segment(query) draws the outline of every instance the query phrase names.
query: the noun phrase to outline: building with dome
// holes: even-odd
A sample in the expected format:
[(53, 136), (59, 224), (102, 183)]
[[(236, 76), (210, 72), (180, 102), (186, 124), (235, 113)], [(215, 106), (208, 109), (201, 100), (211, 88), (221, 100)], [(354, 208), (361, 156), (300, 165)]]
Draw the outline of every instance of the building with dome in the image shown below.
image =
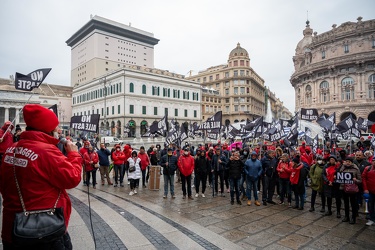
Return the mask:
[(291, 77), (290, 81), (295, 90), (295, 106), (297, 112), (301, 108), (317, 108), (321, 114), (329, 115), (336, 111), (337, 123), (351, 114), (355, 120), (360, 117), (375, 121), (375, 20), (362, 21), (362, 17), (358, 17), (357, 22), (346, 22), (338, 26), (336, 24), (332, 25), (332, 29), (321, 34), (314, 32), (307, 20), (306, 27), (303, 32), (303, 38), (297, 45), (293, 59), (295, 71)]
[(187, 79), (200, 83), (202, 88), (202, 120), (205, 120), (221, 109), (223, 113), (223, 122), (227, 125), (241, 121), (245, 121), (247, 118), (251, 119), (266, 115), (267, 103), (271, 106), (273, 117), (278, 118), (287, 118), (291, 117), (291, 113), (284, 107), (282, 102), (271, 91), (265, 87), (265, 80), (251, 68), (249, 53), (238, 43), (236, 47), (229, 53), (229, 57), (227, 63), (211, 67), (201, 71), (196, 75), (188, 77)]

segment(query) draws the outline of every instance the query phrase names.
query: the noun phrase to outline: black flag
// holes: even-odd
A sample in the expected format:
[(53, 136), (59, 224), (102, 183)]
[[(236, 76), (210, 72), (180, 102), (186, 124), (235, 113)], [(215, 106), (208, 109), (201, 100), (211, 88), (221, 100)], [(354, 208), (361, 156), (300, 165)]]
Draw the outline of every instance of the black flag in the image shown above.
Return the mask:
[(313, 121), (318, 119), (318, 110), (316, 109), (307, 109), (301, 108), (301, 120), (304, 120)]
[(220, 130), (222, 125), (222, 111), (218, 111), (218, 112), (209, 118), (208, 118), (206, 122), (203, 122), (203, 123), (199, 125), (198, 130)]
[(371, 126), (375, 123), (371, 121), (370, 121), (367, 119), (366, 119), (359, 117), (357, 121), (360, 131), (361, 130), (365, 132), (367, 132), (369, 126)]
[(167, 126), (168, 122), (167, 115), (165, 115), (159, 122), (155, 122), (149, 127), (149, 131), (148, 132), (153, 135), (156, 134), (158, 134), (162, 136), (167, 132)]
[(48, 108), (48, 109), (52, 110), (56, 115), (58, 118), (58, 115), (57, 104), (55, 104)]
[(311, 129), (307, 127), (305, 127), (305, 140), (307, 145), (311, 145), (313, 140), (312, 135)]
[(313, 140), (312, 147), (312, 151), (315, 156), (318, 148), (318, 143), (319, 139), (317, 134)]
[(71, 117), (70, 127), (77, 130), (91, 132), (97, 133), (98, 131), (99, 126), (98, 126), (100, 118), (100, 115), (98, 114), (91, 114), (93, 115), (89, 115), (75, 116)]
[(51, 68), (45, 68), (43, 69), (39, 69), (32, 72), (27, 75), (23, 75), (23, 74), (16, 72), (15, 77), (15, 88), (19, 90), (32, 91), (34, 87), (35, 88), (38, 88), (43, 81), (51, 70)]

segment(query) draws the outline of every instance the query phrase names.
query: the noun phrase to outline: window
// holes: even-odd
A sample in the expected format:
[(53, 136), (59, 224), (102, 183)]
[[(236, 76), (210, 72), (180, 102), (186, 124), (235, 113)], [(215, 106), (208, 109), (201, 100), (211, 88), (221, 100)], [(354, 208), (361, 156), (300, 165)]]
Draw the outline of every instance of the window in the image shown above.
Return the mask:
[(233, 63), (234, 66), (238, 66), (238, 61), (236, 59)]
[(158, 115), (158, 108), (156, 107), (154, 107), (154, 115)]
[(106, 115), (109, 115), (109, 107), (107, 107), (106, 110)]
[(244, 60), (240, 60), (240, 66), (244, 66)]
[(113, 116), (115, 112), (115, 108), (116, 107), (112, 106), (112, 114)]
[(229, 87), (230, 86), (230, 82), (228, 81), (226, 82), (225, 83), (225, 87)]
[(325, 51), (323, 49), (322, 54), (322, 59), (325, 59)]
[(375, 74), (373, 74), (369, 76), (369, 81), (368, 79), (369, 83), (375, 83)]
[(146, 106), (142, 106), (142, 114), (146, 115)]
[(245, 94), (245, 87), (241, 87), (240, 90), (241, 95), (244, 94)]
[(341, 82), (341, 96), (342, 100), (349, 100), (354, 99), (354, 80), (350, 77), (345, 77)]
[(225, 72), (225, 78), (229, 78), (229, 72)]
[(234, 90), (234, 94), (237, 95), (238, 93), (238, 87), (235, 87)]
[(306, 104), (311, 104), (312, 100), (312, 89), (310, 85), (307, 85), (305, 88), (305, 94)]
[(375, 37), (373, 35), (372, 40), (372, 48), (375, 48)]
[(216, 74), (216, 80), (220, 79), (219, 78), (219, 74)]
[(225, 109), (226, 113), (229, 113), (229, 106), (225, 106)]
[(239, 81), (237, 80), (235, 80), (233, 81), (234, 85), (238, 85)]
[(225, 89), (225, 95), (229, 95), (229, 89)]
[(101, 116), (104, 116), (104, 108), (101, 108)]
[(237, 112), (239, 111), (238, 106), (239, 105), (234, 105), (234, 111)]
[(118, 105), (118, 113), (119, 115), (121, 111), (121, 107), (122, 106)]
[(134, 93), (134, 84), (132, 83), (130, 83), (129, 87), (129, 91), (130, 93)]
[(129, 112), (130, 114), (134, 114), (134, 105), (130, 105), (129, 108)]
[(207, 78), (206, 80), (206, 77), (203, 77), (203, 82), (206, 82)]
[(142, 94), (146, 94), (146, 86), (144, 83), (142, 86)]
[(234, 77), (238, 77), (238, 70), (235, 70), (234, 73)]
[(184, 117), (187, 117), (188, 115), (188, 110), (186, 108), (184, 111)]
[(164, 115), (168, 115), (168, 108), (165, 108), (164, 111)]
[(349, 53), (349, 45), (345, 44), (344, 47), (344, 53)]
[(324, 81), (320, 83), (320, 102), (322, 103), (329, 102), (329, 96), (330, 98), (329, 91), (329, 83), (326, 81)]
[(213, 76), (209, 76), (209, 81), (213, 81)]
[(197, 112), (198, 111), (194, 110), (194, 118), (198, 117), (197, 116)]
[(350, 85), (354, 84), (354, 80), (350, 77), (347, 77), (343, 79), (342, 82), (342, 86)]
[(175, 109), (175, 117), (179, 116), (178, 115), (178, 109)]
[(244, 70), (240, 70), (240, 76), (245, 76), (245, 71)]

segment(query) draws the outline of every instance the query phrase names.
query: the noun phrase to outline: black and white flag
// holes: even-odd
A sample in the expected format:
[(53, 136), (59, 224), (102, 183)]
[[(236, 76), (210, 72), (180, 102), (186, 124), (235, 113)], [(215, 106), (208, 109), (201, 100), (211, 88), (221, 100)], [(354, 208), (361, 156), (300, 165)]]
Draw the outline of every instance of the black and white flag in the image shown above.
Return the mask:
[(57, 104), (56, 104), (52, 105), (52, 106), (47, 109), (49, 109), (54, 112), (57, 117), (58, 117), (58, 115)]
[(74, 129), (82, 131), (91, 132), (97, 133), (99, 128), (99, 124), (100, 116), (99, 114), (91, 114), (93, 115), (89, 115), (75, 116), (71, 117), (70, 127)]
[(250, 132), (242, 136), (242, 139), (258, 138), (262, 135), (264, 130), (263, 127), (263, 117), (260, 117), (260, 119), (257, 119), (257, 124), (254, 126)]
[(51, 68), (46, 68), (42, 69), (39, 69), (32, 72), (26, 75), (16, 72), (15, 77), (15, 88), (19, 90), (30, 91), (34, 90), (32, 89), (34, 88), (38, 88), (43, 81), (51, 70)]
[(167, 115), (165, 115), (160, 121), (156, 122), (155, 122), (149, 127), (149, 131), (147, 131), (151, 134), (160, 134), (158, 135), (164, 136), (167, 131), (168, 131), (167, 127), (168, 121)]
[(263, 138), (268, 141), (275, 142), (273, 141), (277, 141), (281, 139), (285, 136), (285, 133), (281, 122), (278, 120), (272, 124), (270, 129), (269, 129), (263, 134)]
[(316, 135), (312, 142), (312, 151), (314, 155), (316, 155), (318, 147), (319, 140), (318, 135)]
[(263, 124), (263, 117), (259, 117), (252, 121), (247, 123), (243, 128), (248, 131), (250, 131), (259, 124), (260, 120), (261, 120)]
[(360, 131), (361, 130), (365, 132), (367, 132), (369, 126), (371, 126), (375, 123), (371, 121), (370, 121), (367, 119), (366, 119), (359, 117), (357, 121)]
[(320, 126), (328, 130), (332, 130), (333, 129), (335, 124), (336, 124), (336, 118), (335, 111), (334, 113), (324, 120), (323, 120), (321, 116), (317, 121)]
[(313, 140), (312, 135), (311, 129), (307, 127), (305, 127), (305, 140), (307, 145), (311, 145)]
[(301, 116), (301, 120), (303, 120), (314, 121), (318, 119), (318, 110), (316, 109), (307, 109), (301, 108), (301, 113), (300, 111)]
[(212, 116), (213, 117), (208, 118), (206, 122), (204, 122), (198, 126), (198, 130), (220, 130), (222, 125), (222, 111), (218, 111), (217, 113)]
[(358, 127), (358, 123), (353, 119), (351, 115), (350, 115), (347, 117), (339, 123), (337, 125), (337, 132), (342, 134), (343, 139), (348, 139), (353, 135), (358, 138), (361, 136), (360, 131)]

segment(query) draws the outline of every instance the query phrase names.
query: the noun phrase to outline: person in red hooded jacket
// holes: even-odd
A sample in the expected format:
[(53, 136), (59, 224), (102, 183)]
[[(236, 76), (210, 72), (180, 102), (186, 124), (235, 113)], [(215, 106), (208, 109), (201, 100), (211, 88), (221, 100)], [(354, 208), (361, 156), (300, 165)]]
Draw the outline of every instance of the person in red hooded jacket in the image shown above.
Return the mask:
[(123, 187), (124, 187), (123, 183), (124, 173), (124, 167), (125, 155), (123, 151), (121, 151), (121, 147), (120, 145), (116, 145), (115, 150), (112, 154), (112, 158), (114, 167), (113, 167), (115, 175), (115, 183), (114, 187), (117, 187), (118, 185), (118, 176), (120, 173), (120, 186)]
[[(15, 248), (16, 243), (12, 237), (12, 233), (15, 214), (23, 211), (15, 179), (16, 175), (26, 210), (26, 211), (51, 209), (57, 200), (56, 208), (63, 208), (66, 227), (68, 229), (71, 211), (71, 201), (65, 189), (71, 189), (77, 186), (81, 179), (81, 158), (77, 146), (68, 140), (64, 146), (67, 153), (66, 157), (58, 148), (57, 145), (59, 141), (57, 132), (59, 121), (55, 114), (50, 110), (42, 106), (35, 104), (26, 104), (23, 109), (23, 114), (26, 125), (26, 130), (20, 136), (20, 140), (7, 149), (4, 155), (2, 166), (0, 168), (0, 190), (1, 194), (4, 199), (3, 206), (2, 231), (2, 242), (4, 249), (22, 249), (20, 248)], [(49, 243), (39, 244), (27, 247), (26, 249), (72, 249), (72, 244), (67, 230), (63, 236)]]
[(3, 155), (8, 147), (10, 147), (13, 143), (13, 136), (12, 131), (14, 127), (12, 123), (10, 121), (6, 121), (0, 130), (0, 163), (1, 165), (1, 160)]
[[(178, 160), (178, 167), (180, 171), (182, 184), (183, 198), (184, 200), (186, 197), (186, 192), (188, 195), (188, 199), (193, 200), (191, 186), (191, 176), (193, 172), (195, 167), (195, 163), (194, 159), (190, 154), (190, 150), (188, 147), (183, 150), (183, 154), (181, 154)], [(187, 186), (187, 193), (186, 190), (186, 184)]]
[(146, 152), (144, 146), (141, 146), (138, 154), (138, 158), (142, 159), (141, 160), (142, 179), (142, 181), (143, 188), (146, 188), (146, 171), (150, 164), (151, 164), (150, 161), (149, 157)]
[(94, 151), (94, 149), (92, 145), (90, 145), (88, 151), (84, 154), (83, 159), (84, 157), (84, 162), (86, 174), (86, 182), (89, 186), (90, 180), (90, 176), (92, 173), (93, 184), (93, 188), (96, 189), (96, 175), (97, 167), (95, 167), (99, 160), (98, 154)]
[(83, 157), (86, 152), (87, 154), (90, 144), (91, 143), (87, 140), (84, 141), (84, 145), (80, 150), (79, 148), (79, 153), (80, 153), (82, 158), (81, 162), (83, 174), (82, 178), (83, 180), (83, 185), (85, 186), (90, 184), (88, 183), (86, 183), (86, 172), (85, 168), (84, 159)]
[(311, 153), (311, 148), (308, 146), (305, 147), (305, 151), (303, 154), (301, 151), (301, 161), (306, 163), (309, 167), (314, 163), (314, 157), (312, 151)]
[[(129, 165), (128, 159), (131, 158), (131, 155), (133, 151), (133, 149), (132, 149), (130, 144), (125, 144), (123, 151), (125, 155), (124, 168), (124, 178), (125, 176), (125, 172), (128, 177), (130, 176), (129, 175), (129, 171), (128, 173)], [(130, 185), (130, 179), (128, 178), (128, 185)]]

